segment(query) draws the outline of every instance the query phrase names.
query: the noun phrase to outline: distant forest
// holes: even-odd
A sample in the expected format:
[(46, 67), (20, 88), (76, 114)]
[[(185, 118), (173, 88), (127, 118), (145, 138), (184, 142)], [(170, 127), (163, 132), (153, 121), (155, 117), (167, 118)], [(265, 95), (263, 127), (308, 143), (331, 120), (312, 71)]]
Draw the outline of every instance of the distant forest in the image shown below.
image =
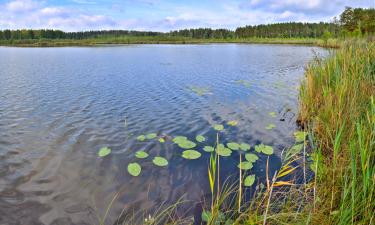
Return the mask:
[(119, 30), (88, 31), (80, 32), (66, 32), (59, 30), (29, 30), (25, 29), (21, 30), (0, 30), (0, 40), (16, 40), (39, 39), (69, 39), (76, 40), (121, 37), (183, 37), (195, 39), (222, 39), (245, 38), (322, 38), (356, 36), (375, 33), (375, 9), (352, 8), (347, 7), (338, 18), (329, 23), (319, 22), (321, 23), (309, 23), (291, 22), (239, 27), (234, 31), (226, 29), (214, 29), (208, 28), (188, 29), (166, 32), (137, 31)]

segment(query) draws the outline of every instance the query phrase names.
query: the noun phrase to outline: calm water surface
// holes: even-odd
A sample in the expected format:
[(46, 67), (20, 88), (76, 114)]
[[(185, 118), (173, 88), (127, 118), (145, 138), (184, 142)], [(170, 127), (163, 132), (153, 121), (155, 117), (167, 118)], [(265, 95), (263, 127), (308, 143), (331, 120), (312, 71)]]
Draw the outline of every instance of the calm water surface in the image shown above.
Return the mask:
[[(135, 140), (138, 135), (154, 132), (167, 137), (183, 135), (192, 139), (200, 134), (207, 138), (206, 144), (211, 145), (215, 142), (216, 132), (211, 128), (215, 124), (225, 124), (231, 120), (240, 121), (236, 127), (225, 126), (225, 131), (220, 133), (220, 141), (225, 143), (229, 141), (249, 143), (252, 147), (256, 144), (263, 143), (274, 146), (275, 154), (270, 157), (272, 170), (280, 167), (280, 155), (283, 148), (293, 144), (297, 108), (298, 88), (305, 67), (315, 54), (327, 54), (323, 49), (312, 47), (277, 45), (253, 45), (225, 44), (219, 45), (141, 45), (108, 47), (28, 48), (0, 48), (0, 224), (98, 224), (97, 216), (102, 216), (113, 196), (119, 194), (109, 214), (106, 224), (113, 224), (121, 211), (153, 210), (162, 204), (170, 204), (181, 198), (192, 202), (181, 211), (191, 214), (199, 209), (204, 198), (208, 199), (210, 195), (207, 172), (209, 154), (202, 151), (203, 145), (199, 145), (196, 149), (204, 154), (199, 160), (188, 160), (181, 158), (181, 149), (170, 141), (161, 144), (156, 140), (142, 142)], [(237, 174), (238, 153), (221, 161), (223, 177)], [(261, 155), (250, 173), (256, 173), (260, 183), (265, 175), (265, 156)], [(140, 177), (131, 177), (126, 170), (129, 162), (139, 162), (143, 169)], [(161, 168), (153, 165), (150, 159), (158, 154), (169, 159), (169, 167)], [(210, 94), (200, 96), (190, 90), (191, 86), (209, 87)], [(105, 146), (112, 148), (112, 154), (103, 158), (97, 156), (98, 149)], [(150, 158), (141, 160), (134, 157), (136, 150), (145, 150), (150, 154)], [(250, 88), (235, 82), (239, 80), (251, 82)], [(272, 131), (264, 128), (272, 122), (277, 126)], [(278, 115), (274, 118), (268, 115), (273, 111)]]

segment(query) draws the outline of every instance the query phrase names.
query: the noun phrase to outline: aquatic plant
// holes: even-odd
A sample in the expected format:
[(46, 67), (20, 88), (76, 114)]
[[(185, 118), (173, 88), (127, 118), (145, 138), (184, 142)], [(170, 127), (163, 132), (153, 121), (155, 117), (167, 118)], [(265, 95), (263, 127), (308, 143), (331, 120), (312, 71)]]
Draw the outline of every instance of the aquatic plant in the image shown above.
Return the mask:
[(146, 138), (146, 136), (144, 135), (139, 135), (136, 139), (140, 141), (144, 141)]
[(228, 120), (227, 125), (232, 126), (237, 126), (238, 122), (239, 121), (233, 120), (230, 121), (229, 122)]
[(153, 139), (157, 137), (157, 134), (155, 133), (149, 133), (151, 134), (147, 134), (146, 137), (148, 139)]
[(214, 125), (214, 129), (217, 131), (222, 131), (224, 128), (224, 126), (220, 124), (216, 124), (218, 125)]
[(261, 152), (267, 155), (271, 155), (273, 154), (273, 150), (272, 146), (264, 145), (265, 144), (260, 144), (255, 146), (255, 151), (260, 153)]
[(220, 156), (227, 157), (231, 155), (232, 153), (232, 151), (228, 148), (226, 148), (223, 144), (219, 144), (218, 146), (217, 144), (216, 150), (215, 148), (217, 154)]
[(168, 161), (163, 157), (159, 156), (156, 156), (155, 158), (154, 156), (153, 163), (157, 166), (163, 167), (168, 165)]
[(107, 147), (103, 147), (99, 150), (98, 155), (100, 157), (104, 157), (110, 154), (111, 153), (111, 149)]
[(250, 175), (246, 176), (246, 177), (244, 181), (244, 186), (249, 187), (253, 185), (255, 181), (255, 175)]
[(207, 94), (210, 94), (211, 93), (209, 88), (207, 87), (192, 86), (188, 88), (190, 89), (190, 90), (199, 96), (203, 96)]
[(135, 163), (129, 163), (127, 168), (130, 175), (135, 176), (139, 176), (141, 172), (141, 167), (138, 163), (134, 162)]
[(204, 142), (206, 140), (204, 136), (201, 135), (197, 135), (199, 136), (196, 136), (196, 141), (199, 142)]
[(231, 143), (227, 143), (227, 147), (232, 150), (239, 150), (240, 149), (240, 145), (239, 144), (234, 142), (229, 142)]
[(276, 117), (277, 113), (276, 115), (276, 112), (271, 112), (268, 114), (272, 117)]
[(197, 159), (201, 157), (201, 153), (195, 150), (185, 150), (184, 152), (183, 150), (182, 156), (183, 158), (188, 159)]
[(265, 128), (265, 129), (270, 130), (274, 129), (276, 126), (275, 124), (271, 123), (272, 124), (268, 124)]
[(215, 150), (214, 147), (210, 146), (206, 146), (202, 149), (206, 152), (213, 152)]
[(135, 154), (136, 157), (140, 159), (143, 159), (148, 157), (149, 155), (149, 154), (143, 151), (137, 151)]
[(251, 162), (247, 161), (243, 161), (239, 163), (237, 167), (242, 170), (250, 170), (253, 166), (253, 164)]
[(252, 153), (246, 153), (245, 155), (245, 159), (248, 161), (252, 163), (256, 162), (259, 158), (258, 156)]
[(245, 143), (241, 143), (240, 145), (240, 149), (244, 151), (246, 151), (250, 150), (251, 146), (250, 145)]

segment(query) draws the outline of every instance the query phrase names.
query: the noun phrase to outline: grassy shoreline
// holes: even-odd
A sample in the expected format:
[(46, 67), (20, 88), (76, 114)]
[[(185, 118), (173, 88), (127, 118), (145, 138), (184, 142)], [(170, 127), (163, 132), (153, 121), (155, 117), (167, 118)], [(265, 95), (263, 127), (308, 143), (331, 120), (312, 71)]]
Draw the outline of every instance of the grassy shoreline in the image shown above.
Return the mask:
[(14, 40), (0, 40), (0, 46), (19, 47), (56, 47), (79, 46), (89, 46), (112, 45), (141, 44), (199, 44), (232, 43), (257, 44), (281, 44), (304, 45), (338, 48), (341, 42), (337, 39), (324, 40), (315, 38), (239, 38), (217, 39), (198, 39), (179, 37), (125, 37), (107, 38), (81, 39), (82, 40), (62, 39), (36, 39)]

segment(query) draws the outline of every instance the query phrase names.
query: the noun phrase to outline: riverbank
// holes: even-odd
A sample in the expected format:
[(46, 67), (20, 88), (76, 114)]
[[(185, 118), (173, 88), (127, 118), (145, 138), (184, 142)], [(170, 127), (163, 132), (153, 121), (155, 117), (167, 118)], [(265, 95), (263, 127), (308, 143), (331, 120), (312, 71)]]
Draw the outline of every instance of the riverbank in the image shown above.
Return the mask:
[(340, 46), (341, 41), (337, 39), (332, 39), (324, 40), (316, 38), (239, 38), (217, 39), (197, 39), (182, 37), (167, 36), (163, 37), (147, 37), (121, 36), (123, 37), (103, 38), (97, 38), (76, 40), (70, 39), (35, 39), (13, 40), (0, 40), (0, 46), (29, 47), (55, 47), (78, 46), (91, 46), (110, 45), (133, 44), (198, 44), (221, 43), (239, 43), (252, 44), (250, 43), (259, 44), (282, 44), (305, 45), (311, 45), (324, 47), (337, 48)]

